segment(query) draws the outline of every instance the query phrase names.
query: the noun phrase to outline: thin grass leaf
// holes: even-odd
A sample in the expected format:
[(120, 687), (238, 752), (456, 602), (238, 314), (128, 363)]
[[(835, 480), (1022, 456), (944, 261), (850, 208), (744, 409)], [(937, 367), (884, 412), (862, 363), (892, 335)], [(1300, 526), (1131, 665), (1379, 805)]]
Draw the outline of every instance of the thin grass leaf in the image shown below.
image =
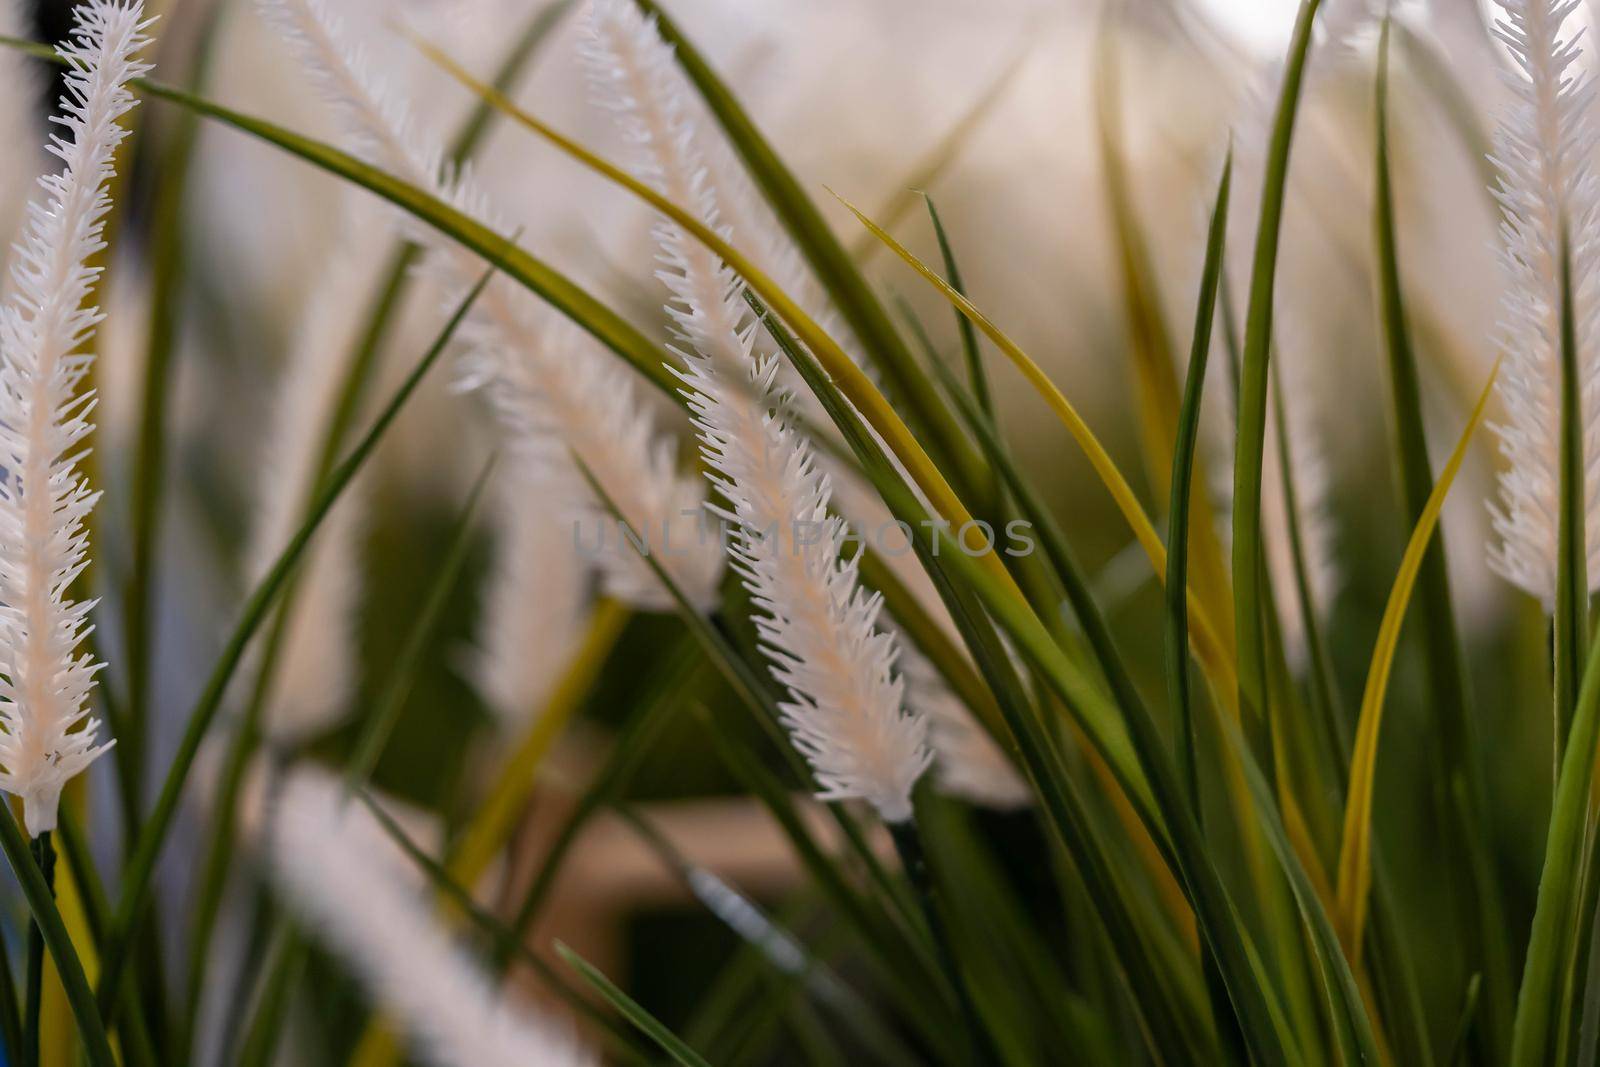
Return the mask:
[(1301, 0), (1288, 53), (1265, 165), (1246, 316), (1240, 372), (1234, 482), (1232, 571), (1240, 706), (1257, 721), (1269, 721), (1266, 706), (1267, 654), (1263, 635), (1261, 497), (1266, 426), (1268, 365), (1270, 356), (1276, 268), (1290, 152), (1303, 77), (1310, 48), (1312, 25), (1321, 0)]
[(1454, 449), (1432, 491), (1408, 543), (1388, 599), (1378, 633), (1359, 714), (1339, 856), (1337, 902), (1341, 937), (1352, 960), (1359, 961), (1371, 880), (1372, 810), (1379, 737), (1387, 686), (1405, 615), (1425, 552), (1436, 527), (1444, 500), (1463, 462), (1472, 437), (1481, 422), (1499, 367), (1497, 363)]
[(446, 348), (455, 331), (494, 272), (492, 267), (465, 296), (432, 344), (382, 410), (368, 430), (328, 478), (306, 520), (246, 602), (241, 615), (186, 722), (186, 726), (156, 802), (124, 870), (116, 913), (109, 931), (98, 994), (102, 1007), (111, 1003), (130, 955), (135, 925), (150, 892), (154, 870), (191, 769), (205, 735), (220, 709), (224, 693), (249, 643), (321, 523)]
[(558, 939), (554, 946), (555, 950), (568, 965), (572, 967), (621, 1014), (673, 1060), (684, 1067), (711, 1067), (704, 1059), (599, 971)]
[[(655, 17), (658, 33), (672, 47), (678, 63), (696, 88), (751, 174), (846, 321), (870, 352), (893, 392), (910, 410), (913, 424), (928, 438), (944, 469), (954, 471), (956, 484), (969, 493), (982, 485), (984, 470), (930, 383), (919, 372), (913, 356), (853, 260), (796, 179), (733, 94), (656, 0), (635, 0), (642, 11)], [(782, 304), (763, 292), (761, 296), (801, 333)], [(720, 257), (748, 280), (750, 276), (719, 250)]]
[[(1465, 936), (1485, 987), (1484, 1018), (1492, 1047), (1506, 1049), (1513, 996), (1505, 922), (1498, 884), (1491, 878), (1478, 878), (1478, 873), (1494, 867), (1481, 831), (1486, 805), (1481, 756), (1473, 736), (1465, 663), (1454, 621), (1455, 611), (1448, 573), (1443, 535), (1429, 543), (1418, 578), (1421, 610), (1413, 625), (1422, 627), (1433, 722), (1444, 777), (1438, 784), (1452, 810), (1447, 825), (1457, 850), (1474, 855), (1453, 880), (1469, 890), (1471, 912), (1477, 923)], [(1393, 19), (1383, 19), (1375, 84), (1375, 163), (1374, 216), (1379, 300), (1390, 388), (1391, 415), (1405, 519), (1413, 525), (1421, 518), (1434, 485), (1426, 444), (1419, 375), (1408, 328), (1401, 276), (1389, 150), (1388, 117), (1389, 53)]]
[(1204, 381), (1211, 345), (1211, 335), (1222, 268), (1232, 170), (1231, 146), (1220, 178), (1209, 225), (1186, 384), (1179, 414), (1171, 480), (1170, 529), (1166, 581), (1166, 658), (1167, 684), (1174, 712), (1177, 760), (1194, 811), (1200, 812), (1200, 788), (1189, 677), (1187, 573), (1190, 491), (1192, 484)]
[[(963, 353), (968, 370), (969, 385), (977, 404), (991, 422), (997, 422), (995, 408), (975, 330), (970, 320), (956, 311), (955, 316)], [(964, 297), (966, 292), (950, 241), (932, 196), (924, 192), (923, 196), (944, 264), (946, 279), (951, 288)]]
[(89, 1061), (95, 1067), (115, 1067), (116, 1062), (109, 1045), (102, 1014), (56, 904), (51, 890), (31, 853), (28, 840), (24, 837), (7, 805), (0, 805), (0, 846), (19, 883), (31, 914), (61, 980)]

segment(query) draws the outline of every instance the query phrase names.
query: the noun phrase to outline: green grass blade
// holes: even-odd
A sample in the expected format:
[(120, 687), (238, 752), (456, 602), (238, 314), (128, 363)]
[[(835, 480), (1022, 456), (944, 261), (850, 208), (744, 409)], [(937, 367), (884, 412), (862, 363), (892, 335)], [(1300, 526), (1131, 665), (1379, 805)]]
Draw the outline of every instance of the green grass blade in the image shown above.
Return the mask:
[(1263, 722), (1266, 715), (1267, 652), (1262, 632), (1261, 558), (1261, 501), (1267, 406), (1268, 361), (1270, 356), (1276, 267), (1291, 145), (1303, 77), (1311, 42), (1312, 25), (1321, 0), (1302, 0), (1290, 45), (1266, 160), (1248, 300), (1242, 358), (1236, 446), (1233, 518), (1233, 581), (1240, 704), (1246, 716)]
[[(1456, 850), (1478, 854), (1452, 879), (1468, 893), (1472, 924), (1463, 937), (1483, 982), (1481, 1007), (1490, 1045), (1504, 1054), (1508, 1047), (1513, 991), (1500, 890), (1495, 881), (1476, 876), (1494, 865), (1481, 831), (1487, 806), (1481, 758), (1474, 739), (1465, 663), (1457, 631), (1442, 532), (1425, 552), (1419, 577), (1420, 612), (1412, 625), (1422, 628), (1434, 727), (1443, 774), (1439, 785), (1452, 809), (1446, 821)], [(1419, 372), (1407, 322), (1400, 267), (1388, 137), (1389, 59), (1392, 19), (1383, 20), (1375, 85), (1375, 166), (1374, 213), (1379, 302), (1390, 389), (1391, 413), (1405, 521), (1413, 525), (1420, 519), (1434, 485), (1426, 444)]]
[(894, 394), (910, 408), (912, 424), (924, 433), (944, 469), (954, 473), (956, 484), (970, 492), (983, 485), (984, 470), (928, 380), (921, 374), (907, 345), (846, 249), (828, 227), (819, 210), (746, 111), (702, 55), (655, 0), (635, 0), (646, 14), (655, 16), (659, 33), (673, 48), (679, 64), (725, 132), (729, 140), (844, 318), (871, 354)]
[(220, 709), (223, 695), (250, 641), (326, 515), (376, 447), (430, 369), (438, 362), (458, 327), (493, 273), (491, 268), (465, 296), (425, 355), (421, 358), (357, 444), (328, 478), (307, 518), (252, 593), (192, 712), (151, 814), (142, 827), (138, 840), (124, 870), (117, 909), (109, 934), (100, 979), (99, 997), (102, 1005), (110, 1004), (129, 958), (135, 924), (149, 894), (155, 867), (178, 807), (185, 783), (206, 733)]
[[(968, 369), (970, 388), (979, 407), (991, 422), (998, 422), (992, 396), (975, 329), (970, 320), (956, 311), (955, 316), (963, 353)], [(945, 267), (946, 280), (952, 289), (964, 296), (967, 292), (946, 230), (931, 195), (923, 194)]]
[(1514, 1067), (1541, 1067), (1551, 1061), (1562, 981), (1575, 938), (1581, 937), (1585, 919), (1579, 912), (1583, 849), (1596, 747), (1600, 740), (1600, 641), (1591, 646), (1553, 801), (1530, 939), (1516, 1006), (1510, 1064)]
[(1560, 354), (1561, 382), (1560, 405), (1560, 461), (1556, 596), (1554, 619), (1554, 742), (1556, 765), (1560, 766), (1565, 739), (1569, 729), (1588, 646), (1587, 624), (1588, 592), (1586, 565), (1584, 433), (1582, 409), (1582, 383), (1577, 346), (1570, 244), (1564, 231), (1561, 239)]
[(59, 975), (91, 1067), (115, 1067), (117, 1061), (111, 1051), (102, 1014), (56, 904), (51, 890), (31, 853), (29, 843), (18, 826), (8, 806), (0, 806), (0, 846), (19, 883), (30, 912)]
[(1187, 589), (1189, 505), (1205, 375), (1211, 346), (1211, 337), (1221, 273), (1232, 170), (1231, 147), (1222, 171), (1210, 220), (1187, 375), (1173, 456), (1167, 574), (1166, 657), (1167, 683), (1174, 714), (1179, 768), (1193, 809), (1200, 812), (1200, 783), (1196, 758), (1189, 660)]
[(555, 950), (568, 965), (574, 968), (587, 983), (598, 992), (621, 1014), (681, 1067), (711, 1067), (703, 1058), (612, 982), (606, 976), (563, 943), (556, 941)]

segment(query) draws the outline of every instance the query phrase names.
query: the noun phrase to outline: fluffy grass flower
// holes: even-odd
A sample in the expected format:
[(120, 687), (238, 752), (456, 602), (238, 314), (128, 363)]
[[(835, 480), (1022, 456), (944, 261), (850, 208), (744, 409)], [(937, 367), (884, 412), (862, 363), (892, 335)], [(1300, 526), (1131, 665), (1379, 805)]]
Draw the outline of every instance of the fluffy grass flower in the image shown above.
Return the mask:
[(532, 1011), (509, 1005), (481, 966), (451, 940), (434, 915), (414, 870), (362, 804), (348, 799), (335, 777), (302, 768), (289, 774), (282, 786), (271, 824), (271, 869), (290, 906), (349, 964), (371, 993), (410, 1034), (422, 1059), (439, 1067), (564, 1067), (594, 1063), (565, 1027)]
[[(709, 505), (736, 529), (728, 553), (754, 599), (756, 627), (776, 678), (790, 693), (781, 710), (793, 741), (812, 766), (825, 800), (864, 798), (891, 824), (911, 818), (911, 789), (932, 760), (925, 720), (904, 710), (904, 682), (894, 673), (898, 642), (875, 624), (883, 602), (858, 586), (856, 559), (844, 560), (845, 520), (829, 512), (831, 489), (808, 440), (784, 417), (790, 394), (776, 382), (783, 360), (755, 352), (756, 329), (744, 308), (737, 279), (714, 254), (668, 219), (657, 221), (662, 279), (674, 297), (667, 307), (676, 336), (686, 344), (684, 380), (707, 463), (726, 506)], [(582, 50), (599, 105), (613, 113), (635, 152), (634, 171), (669, 198), (694, 210), (710, 225), (717, 226), (718, 202), (700, 159), (695, 130), (672, 83), (671, 52), (633, 5), (597, 0), (586, 19)]]
[(99, 742), (99, 722), (88, 716), (87, 699), (100, 665), (78, 650), (92, 603), (72, 601), (68, 591), (89, 560), (84, 520), (99, 498), (75, 467), (88, 433), (94, 396), (77, 390), (94, 357), (81, 349), (102, 317), (88, 302), (97, 273), (89, 259), (102, 249), (115, 149), (126, 133), (117, 121), (136, 104), (126, 83), (150, 68), (134, 58), (147, 42), (141, 4), (92, 0), (76, 8), (74, 29), (58, 50), (68, 68), (58, 121), (65, 133), (51, 135), (49, 150), (63, 161), (61, 170), (40, 179), (43, 195), (28, 204), (25, 236), (13, 252), (12, 293), (0, 311), (0, 442), (8, 475), (0, 497), (0, 653), (1, 788), (22, 798), (27, 831), (34, 836), (54, 829), (61, 788), (111, 745)]
[(1499, 177), (1495, 195), (1501, 206), (1500, 257), (1506, 279), (1501, 311), (1504, 366), (1497, 385), (1507, 413), (1507, 423), (1495, 427), (1508, 467), (1501, 475), (1499, 505), (1492, 507), (1496, 540), (1489, 551), (1491, 568), (1553, 609), (1556, 590), (1560, 477), (1561, 389), (1562, 243), (1565, 238), (1572, 268), (1572, 292), (1584, 443), (1583, 474), (1589, 589), (1600, 588), (1600, 437), (1593, 432), (1600, 368), (1595, 351), (1596, 194), (1590, 163), (1596, 142), (1589, 114), (1594, 84), (1579, 67), (1578, 33), (1564, 33), (1564, 23), (1580, 7), (1576, 0), (1500, 0), (1495, 32), (1508, 48), (1516, 69), (1506, 76), (1515, 101), (1495, 132), (1493, 162)]
[[(707, 610), (716, 602), (722, 549), (698, 521), (703, 492), (697, 480), (677, 474), (672, 440), (658, 433), (634, 394), (631, 372), (586, 336), (537, 308), (530, 294), (497, 276), (482, 297), (466, 331), (472, 347), (461, 380), (464, 387), (484, 390), (517, 447), (544, 467), (545, 484), (563, 485), (575, 526), (573, 533), (603, 547), (593, 555), (609, 593), (646, 610), (669, 610), (676, 603), (647, 563), (598, 506), (581, 471), (586, 470), (616, 507), (631, 536), (657, 552), (657, 560), (694, 606)], [(451, 202), (493, 229), (509, 231), (497, 221), (489, 199), (466, 174), (450, 174), (438, 145), (416, 129), (404, 104), (369, 71), (359, 50), (343, 42), (339, 23), (320, 0), (261, 0), (260, 8), (294, 46), (314, 85), (341, 117), (352, 150), (371, 163)], [(475, 255), (428, 230), (414, 229), (412, 236), (430, 248), (429, 266), (453, 291), (465, 292), (483, 267)]]

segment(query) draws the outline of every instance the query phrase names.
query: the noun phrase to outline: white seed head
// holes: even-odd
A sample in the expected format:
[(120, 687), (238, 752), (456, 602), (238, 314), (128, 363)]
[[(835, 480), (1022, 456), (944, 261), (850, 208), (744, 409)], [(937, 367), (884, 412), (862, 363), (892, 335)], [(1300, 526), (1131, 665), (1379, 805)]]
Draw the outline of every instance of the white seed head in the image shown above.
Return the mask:
[(68, 67), (58, 123), (64, 132), (51, 135), (48, 150), (62, 161), (62, 169), (39, 179), (43, 195), (28, 203), (25, 235), (13, 251), (12, 292), (0, 312), (0, 460), (8, 475), (0, 491), (0, 704), (0, 787), (23, 798), (26, 829), (34, 836), (54, 828), (61, 788), (111, 745), (99, 742), (98, 721), (88, 717), (87, 698), (101, 665), (75, 650), (87, 632), (86, 618), (94, 603), (71, 601), (68, 590), (89, 562), (84, 520), (99, 498), (75, 467), (92, 424), (93, 395), (76, 392), (94, 357), (82, 349), (102, 317), (88, 302), (98, 270), (89, 259), (104, 248), (103, 231), (115, 150), (126, 132), (117, 122), (136, 103), (126, 83), (150, 68), (134, 58), (147, 42), (141, 5), (113, 0), (92, 0), (76, 8), (71, 36), (57, 50)]
[(1501, 205), (1500, 257), (1505, 276), (1500, 340), (1505, 360), (1497, 385), (1508, 419), (1495, 427), (1508, 468), (1501, 474), (1499, 503), (1491, 506), (1496, 537), (1489, 554), (1490, 567), (1552, 609), (1555, 597), (1560, 486), (1562, 265), (1563, 234), (1570, 263), (1584, 442), (1583, 485), (1590, 592), (1600, 587), (1600, 440), (1594, 432), (1597, 381), (1595, 263), (1597, 251), (1596, 191), (1590, 163), (1596, 142), (1590, 116), (1594, 82), (1580, 69), (1578, 34), (1563, 29), (1578, 0), (1498, 0), (1501, 12), (1493, 30), (1511, 54), (1516, 69), (1506, 73), (1514, 101), (1495, 132), (1493, 162), (1500, 178), (1494, 192)]

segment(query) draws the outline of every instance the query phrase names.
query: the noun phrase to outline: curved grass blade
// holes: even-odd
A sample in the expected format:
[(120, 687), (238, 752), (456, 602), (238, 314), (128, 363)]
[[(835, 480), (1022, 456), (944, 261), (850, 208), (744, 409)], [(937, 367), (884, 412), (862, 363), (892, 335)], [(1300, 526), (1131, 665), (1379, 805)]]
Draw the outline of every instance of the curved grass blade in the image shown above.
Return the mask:
[[(968, 368), (969, 386), (977, 405), (991, 422), (997, 422), (995, 408), (975, 330), (970, 320), (956, 311), (955, 318), (965, 360)], [(966, 290), (947, 233), (931, 195), (924, 192), (923, 196), (944, 264), (946, 279), (951, 288), (965, 298)]]
[[(983, 469), (934, 389), (920, 371), (910, 351), (850, 255), (829, 228), (819, 210), (744, 109), (699, 52), (655, 0), (635, 0), (642, 11), (655, 17), (658, 33), (674, 50), (675, 58), (725, 132), (732, 145), (846, 321), (871, 354), (893, 391), (910, 409), (913, 423), (926, 434), (943, 469), (954, 470), (957, 484), (970, 493), (982, 485)], [(789, 312), (764, 292), (762, 297), (793, 325)]]
[(1276, 266), (1290, 152), (1303, 77), (1311, 42), (1311, 30), (1321, 0), (1301, 0), (1285, 66), (1265, 167), (1247, 307), (1240, 374), (1234, 481), (1232, 568), (1240, 706), (1260, 721), (1266, 721), (1267, 650), (1263, 636), (1261, 505), (1267, 405), (1268, 363), (1270, 356)]
[[(1504, 1054), (1508, 1047), (1513, 994), (1503, 906), (1495, 879), (1477, 877), (1494, 865), (1481, 833), (1487, 798), (1481, 759), (1473, 734), (1465, 665), (1456, 625), (1443, 535), (1429, 543), (1418, 578), (1422, 611), (1412, 625), (1422, 627), (1435, 734), (1443, 769), (1437, 787), (1452, 810), (1445, 819), (1457, 855), (1472, 854), (1452, 881), (1466, 889), (1473, 923), (1463, 937), (1483, 982), (1482, 1011), (1490, 1045)], [(1405, 518), (1413, 524), (1421, 518), (1434, 485), (1425, 437), (1419, 374), (1409, 332), (1401, 278), (1388, 138), (1388, 100), (1390, 36), (1396, 25), (1386, 17), (1381, 29), (1375, 87), (1375, 170), (1374, 207), (1379, 299), (1389, 377), (1391, 413)]]
[(1426, 548), (1434, 532), (1446, 496), (1460, 468), (1473, 435), (1480, 423), (1500, 366), (1497, 362), (1469, 419), (1426, 504), (1407, 545), (1382, 618), (1359, 713), (1341, 841), (1336, 891), (1340, 933), (1352, 961), (1359, 961), (1371, 880), (1372, 812), (1378, 745), (1387, 685), (1406, 612)]
[[(977, 307), (953, 289), (930, 268), (856, 208), (844, 201), (865, 227), (918, 272), (1007, 355), (1060, 418), (1084, 452), (1099, 477), (1106, 486), (1157, 574), (1164, 578), (1166, 569), (1166, 549), (1133, 491), (1087, 423), (1038, 365)], [(1228, 651), (1205, 607), (1190, 590), (1197, 654), (1223, 698), (1229, 698), (1236, 685)]]
[(328, 478), (305, 521), (246, 602), (240, 618), (186, 722), (184, 732), (150, 817), (146, 820), (123, 873), (117, 909), (107, 939), (98, 995), (103, 1011), (112, 1001), (130, 954), (136, 920), (146, 903), (157, 861), (176, 812), (183, 788), (205, 735), (221, 706), (223, 695), (247, 647), (319, 526), (442, 353), (493, 273), (492, 267), (464, 297), (426, 354), (412, 370), (361, 439)]

